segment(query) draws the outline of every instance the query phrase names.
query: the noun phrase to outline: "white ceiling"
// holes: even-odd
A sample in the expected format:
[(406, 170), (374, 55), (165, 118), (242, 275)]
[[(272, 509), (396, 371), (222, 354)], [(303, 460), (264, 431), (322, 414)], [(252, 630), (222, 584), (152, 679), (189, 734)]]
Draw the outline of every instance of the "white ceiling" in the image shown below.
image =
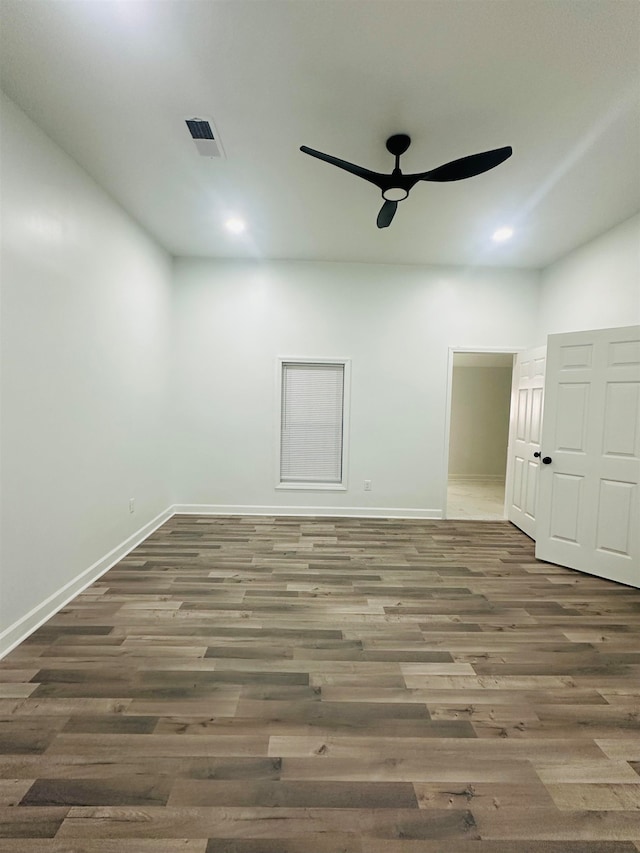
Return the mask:
[[(541, 267), (640, 210), (640, 4), (635, 0), (243, 0), (2, 0), (1, 72), (3, 89), (168, 250), (176, 255)], [(455, 184), (420, 183), (400, 206), (390, 229), (378, 230), (374, 222), (382, 201), (375, 186), (299, 152), (301, 143), (381, 172), (394, 165), (383, 144), (390, 133), (410, 133), (413, 143), (401, 162), (405, 172), (423, 171), (467, 154), (512, 144), (514, 156), (491, 172)], [(183, 121), (196, 115), (213, 118), (228, 159), (199, 158)], [(220, 223), (230, 212), (246, 217), (249, 228), (241, 238), (226, 234)], [(488, 236), (505, 222), (515, 225), (516, 235), (509, 244), (494, 246)]]

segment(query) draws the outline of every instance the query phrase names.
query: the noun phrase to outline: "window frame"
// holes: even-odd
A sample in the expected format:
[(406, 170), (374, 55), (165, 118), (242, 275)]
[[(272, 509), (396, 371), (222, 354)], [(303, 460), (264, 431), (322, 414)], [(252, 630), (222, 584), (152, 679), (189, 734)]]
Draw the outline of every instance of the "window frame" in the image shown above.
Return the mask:
[[(342, 492), (348, 490), (348, 481), (350, 406), (351, 374), (351, 359), (342, 357), (287, 357), (281, 356), (276, 359), (276, 384), (275, 441), (276, 445), (275, 454), (275, 489), (285, 491), (327, 491)], [(280, 481), (281, 463), (282, 413), (282, 389), (283, 367), (288, 364), (342, 365), (343, 369), (343, 408), (342, 431), (342, 480), (338, 483), (305, 482), (301, 483)]]

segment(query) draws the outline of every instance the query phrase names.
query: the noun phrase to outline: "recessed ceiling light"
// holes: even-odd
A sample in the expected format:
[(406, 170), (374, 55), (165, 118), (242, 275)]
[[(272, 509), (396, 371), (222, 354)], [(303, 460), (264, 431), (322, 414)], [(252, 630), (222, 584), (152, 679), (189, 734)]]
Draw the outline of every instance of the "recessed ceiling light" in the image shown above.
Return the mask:
[(226, 229), (231, 233), (236, 235), (242, 233), (245, 229), (246, 226), (244, 221), (237, 217), (233, 217), (226, 220), (225, 225)]
[(513, 235), (514, 232), (512, 227), (505, 226), (498, 229), (493, 233), (492, 238), (495, 242), (503, 242), (510, 239)]

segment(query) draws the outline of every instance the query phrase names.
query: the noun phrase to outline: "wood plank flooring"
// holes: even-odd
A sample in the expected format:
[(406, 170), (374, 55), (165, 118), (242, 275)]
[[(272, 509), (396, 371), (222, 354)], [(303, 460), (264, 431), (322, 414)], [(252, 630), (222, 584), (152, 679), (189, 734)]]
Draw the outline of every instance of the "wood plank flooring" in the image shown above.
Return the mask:
[(637, 853), (640, 849), (640, 592), (534, 560), (532, 542), (507, 522), (176, 516), (0, 662), (0, 853), (393, 853)]

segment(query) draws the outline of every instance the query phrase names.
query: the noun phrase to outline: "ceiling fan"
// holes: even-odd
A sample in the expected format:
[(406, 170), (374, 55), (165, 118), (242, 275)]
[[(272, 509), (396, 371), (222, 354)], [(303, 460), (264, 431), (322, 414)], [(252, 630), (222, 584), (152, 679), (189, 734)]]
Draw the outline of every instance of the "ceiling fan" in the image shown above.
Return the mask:
[(457, 159), (429, 171), (415, 174), (402, 174), (399, 164), (400, 156), (406, 152), (412, 142), (407, 134), (396, 134), (389, 137), (386, 142), (386, 148), (395, 158), (395, 166), (391, 174), (378, 173), (308, 147), (304, 145), (299, 149), (309, 155), (325, 161), (366, 180), (375, 185), (381, 190), (384, 203), (378, 214), (377, 221), (378, 228), (388, 227), (393, 219), (399, 202), (407, 198), (411, 189), (418, 181), (448, 182), (469, 178), (494, 168), (511, 156), (513, 150), (510, 146), (487, 151)]

